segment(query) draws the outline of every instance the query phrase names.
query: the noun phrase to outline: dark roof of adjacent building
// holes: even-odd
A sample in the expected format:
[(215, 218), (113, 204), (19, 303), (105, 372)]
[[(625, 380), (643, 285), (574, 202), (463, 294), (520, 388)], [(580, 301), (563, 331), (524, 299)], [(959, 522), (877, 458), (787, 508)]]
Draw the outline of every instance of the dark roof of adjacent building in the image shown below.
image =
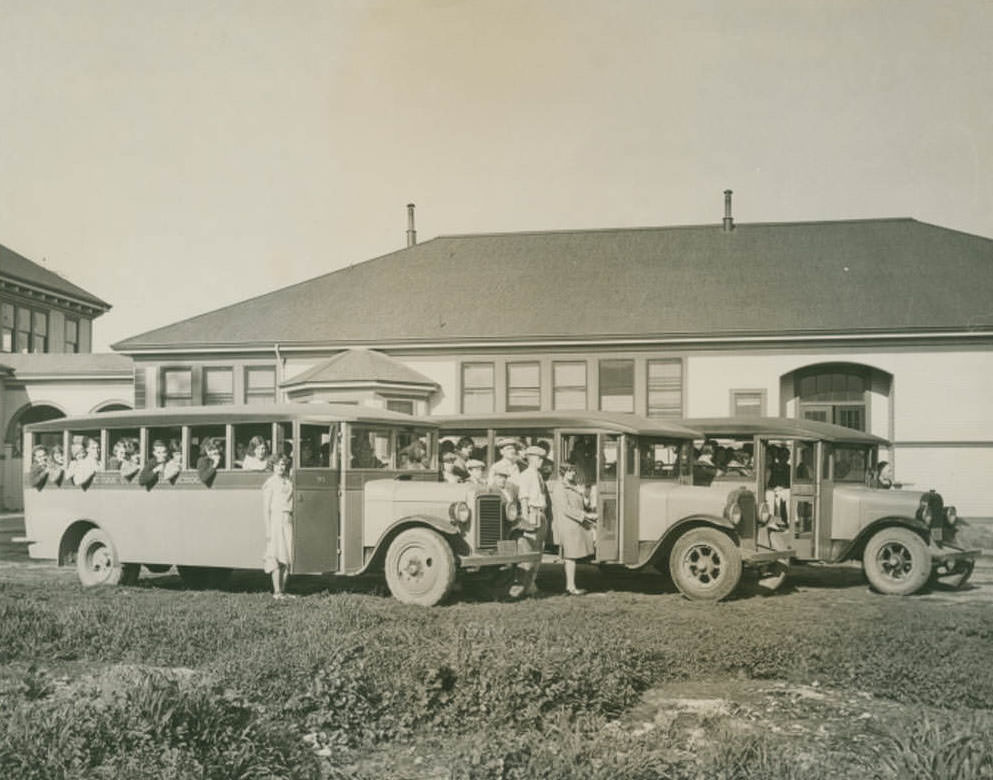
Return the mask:
[(123, 350), (239, 345), (355, 345), (447, 343), (532, 339), (586, 340), (596, 338), (831, 334), (993, 329), (993, 240), (902, 218), (870, 220), (737, 225), (731, 232), (715, 225), (444, 236), (119, 342), (114, 348)]
[(67, 280), (58, 274), (26, 258), (5, 246), (0, 245), (0, 276), (80, 301), (101, 309), (105, 311), (111, 308), (110, 304)]
[(319, 385), (347, 382), (374, 382), (384, 384), (423, 385), (433, 388), (438, 386), (436, 382), (390, 357), (374, 350), (359, 349), (344, 351), (281, 384), (288, 388), (306, 384)]

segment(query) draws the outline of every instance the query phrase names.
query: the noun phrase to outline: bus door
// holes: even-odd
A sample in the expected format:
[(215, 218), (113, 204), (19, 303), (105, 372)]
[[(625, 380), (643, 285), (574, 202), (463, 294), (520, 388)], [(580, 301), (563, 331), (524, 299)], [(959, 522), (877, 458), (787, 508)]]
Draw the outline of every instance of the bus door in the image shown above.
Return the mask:
[(815, 512), (815, 557), (820, 560), (828, 560), (830, 556), (831, 546), (834, 486), (833, 479), (833, 445), (824, 441), (818, 442), (817, 459), (819, 466), (816, 489)]
[(561, 431), (559, 435), (557, 450), (562, 461), (573, 463), (577, 470), (577, 481), (584, 486), (587, 492), (589, 506), (597, 511), (596, 538), (596, 561), (617, 561), (620, 549), (620, 533), (618, 525), (618, 466), (620, 437), (616, 435), (599, 434), (591, 432), (577, 432)]
[(814, 544), (817, 513), (816, 478), (817, 474), (817, 442), (796, 440), (790, 443), (790, 510), (791, 546), (796, 552), (796, 557), (803, 559), (810, 559), (814, 557)]
[(292, 573), (314, 573), (335, 572), (340, 570), (340, 512), (339, 491), (340, 485), (339, 426), (300, 423), (296, 438), (294, 476), (295, 487), (293, 555)]

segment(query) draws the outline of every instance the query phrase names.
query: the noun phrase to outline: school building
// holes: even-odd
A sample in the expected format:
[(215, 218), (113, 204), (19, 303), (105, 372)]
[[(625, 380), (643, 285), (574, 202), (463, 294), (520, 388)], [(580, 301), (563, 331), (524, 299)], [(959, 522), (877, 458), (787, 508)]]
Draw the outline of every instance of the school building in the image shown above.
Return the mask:
[(811, 417), (870, 431), (893, 442), (889, 456), (899, 480), (920, 489), (936, 488), (966, 516), (993, 516), (986, 476), (993, 471), (993, 418), (986, 389), (993, 376), (993, 240), (905, 218), (735, 225), (727, 192), (724, 219), (710, 225), (439, 236), (418, 244), (410, 205), (406, 248), (119, 342), (113, 348), (134, 361), (136, 406), (270, 402), (275, 400), (356, 402), (424, 415), (533, 409), (605, 409), (668, 417), (743, 414)]
[(69, 415), (131, 408), (133, 403), (133, 371), (131, 360), (122, 354), (91, 354), (92, 321), (109, 310), (109, 304), (59, 275), (4, 246), (0, 246), (0, 427), (4, 434), (0, 456), (0, 509), (17, 510), (22, 507), (22, 425)]

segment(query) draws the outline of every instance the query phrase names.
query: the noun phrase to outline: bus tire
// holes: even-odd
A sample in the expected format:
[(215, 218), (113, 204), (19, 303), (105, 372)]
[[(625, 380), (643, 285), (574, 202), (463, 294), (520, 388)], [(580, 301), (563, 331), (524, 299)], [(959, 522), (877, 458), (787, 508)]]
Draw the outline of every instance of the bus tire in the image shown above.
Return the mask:
[(685, 532), (675, 542), (669, 560), (670, 574), (675, 585), (684, 596), (692, 600), (720, 601), (730, 595), (739, 584), (742, 574), (742, 563), (739, 549), (728, 535), (714, 528), (706, 527), (696, 527)]
[(210, 589), (223, 589), (227, 584), (233, 571), (229, 568), (215, 567), (185, 566), (176, 566), (180, 578), (186, 587), (197, 590)]
[(931, 555), (924, 540), (916, 533), (906, 528), (896, 526), (883, 529), (874, 534), (866, 545), (863, 555), (863, 565), (866, 576), (874, 590), (885, 595), (909, 595), (921, 589), (927, 582), (931, 573)]
[(406, 530), (397, 535), (390, 544), (385, 561), (385, 576), (390, 591), (397, 600), (403, 603), (430, 606), (436, 605), (450, 592), (455, 580), (455, 559), (451, 548), (439, 533), (428, 528), (417, 527)]
[(83, 536), (77, 549), (76, 564), (78, 578), (84, 587), (90, 587), (102, 585), (132, 585), (136, 583), (140, 572), (140, 564), (122, 563), (109, 534), (101, 528), (92, 528)]

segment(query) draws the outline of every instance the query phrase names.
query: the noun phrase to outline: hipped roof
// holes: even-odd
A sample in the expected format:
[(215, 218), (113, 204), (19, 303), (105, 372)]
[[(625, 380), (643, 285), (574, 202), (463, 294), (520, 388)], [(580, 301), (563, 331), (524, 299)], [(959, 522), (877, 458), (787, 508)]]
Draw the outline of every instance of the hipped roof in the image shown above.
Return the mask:
[(0, 244), (0, 275), (8, 279), (18, 281), (75, 299), (105, 311), (111, 308), (110, 304), (31, 260)]
[(738, 225), (730, 232), (713, 225), (698, 226), (445, 236), (115, 343), (118, 350), (249, 345), (364, 345), (498, 340), (702, 336), (762, 334), (822, 334), (993, 329), (993, 240), (904, 219)]
[(333, 384), (344, 382), (374, 382), (388, 384), (422, 385), (433, 388), (438, 386), (436, 382), (390, 357), (372, 350), (359, 349), (345, 351), (282, 383), (282, 387), (290, 388), (308, 384), (315, 385)]

